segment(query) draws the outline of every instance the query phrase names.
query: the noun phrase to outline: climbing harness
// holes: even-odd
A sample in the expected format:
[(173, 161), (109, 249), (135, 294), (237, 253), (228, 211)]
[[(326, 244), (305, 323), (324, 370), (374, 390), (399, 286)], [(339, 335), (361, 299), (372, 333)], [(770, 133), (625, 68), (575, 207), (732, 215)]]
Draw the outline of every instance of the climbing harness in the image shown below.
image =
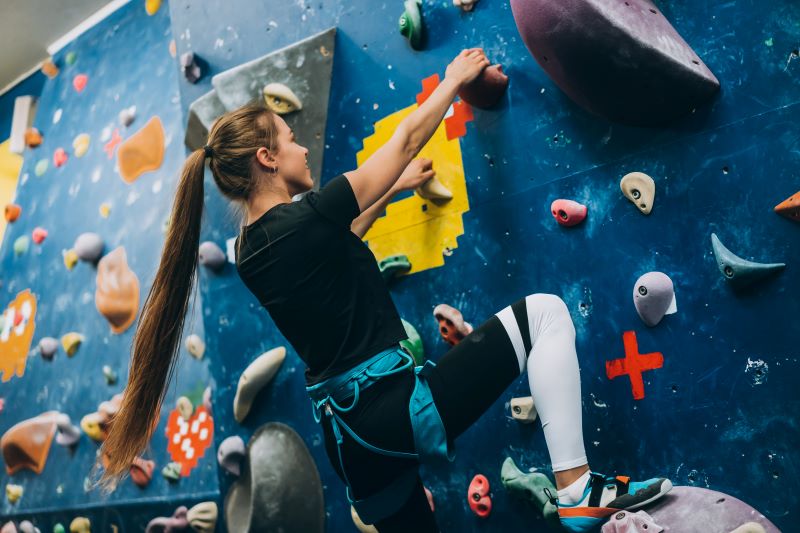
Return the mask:
[(314, 418), (317, 423), (321, 422), (323, 412), (329, 417), (337, 445), (337, 451), (342, 473), (345, 481), (347, 498), (365, 523), (373, 523), (394, 513), (408, 498), (416, 482), (417, 469), (410, 469), (381, 491), (365, 499), (354, 500), (342, 459), (341, 447), (344, 439), (342, 429), (359, 444), (372, 452), (388, 456), (426, 461), (444, 458), (453, 461), (453, 451), (447, 441), (443, 423), (433, 400), (427, 379), (436, 363), (427, 360), (424, 365), (414, 367), (416, 382), (409, 403), (409, 412), (414, 439), (416, 453), (387, 450), (370, 444), (357, 435), (355, 431), (346, 424), (340, 415), (354, 409), (358, 403), (360, 392), (385, 377), (412, 369), (414, 359), (398, 345), (379, 353), (348, 371), (306, 388), (311, 399)]

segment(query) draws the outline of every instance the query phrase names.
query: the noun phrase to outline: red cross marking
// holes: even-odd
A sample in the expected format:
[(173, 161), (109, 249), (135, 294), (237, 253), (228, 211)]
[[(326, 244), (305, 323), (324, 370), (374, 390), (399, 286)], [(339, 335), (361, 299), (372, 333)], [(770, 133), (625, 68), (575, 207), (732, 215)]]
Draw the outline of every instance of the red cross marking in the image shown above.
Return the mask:
[(628, 375), (630, 379), (633, 396), (634, 400), (642, 400), (645, 396), (643, 379), (641, 374), (646, 371), (661, 368), (663, 365), (663, 355), (659, 352), (655, 352), (644, 354), (638, 353), (638, 346), (635, 331), (627, 331), (623, 333), (623, 339), (625, 354), (625, 358), (606, 361), (606, 369), (607, 377), (612, 380), (617, 377), (624, 375)]

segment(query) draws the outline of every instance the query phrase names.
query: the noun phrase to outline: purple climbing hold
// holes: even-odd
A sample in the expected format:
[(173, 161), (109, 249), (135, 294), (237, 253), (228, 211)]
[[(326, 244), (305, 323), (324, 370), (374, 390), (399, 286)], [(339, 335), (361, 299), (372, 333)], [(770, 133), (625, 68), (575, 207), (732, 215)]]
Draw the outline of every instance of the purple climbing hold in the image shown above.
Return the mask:
[(159, 517), (154, 519), (149, 522), (146, 528), (146, 533), (176, 533), (179, 531), (183, 531), (189, 527), (189, 521), (187, 517), (188, 509), (184, 506), (178, 506), (171, 517)]
[(220, 466), (227, 471), (237, 476), (241, 474), (241, 463), (246, 451), (244, 442), (242, 438), (238, 436), (230, 436), (223, 440), (219, 446), (217, 455)]
[(80, 428), (72, 424), (69, 414), (60, 413), (55, 417), (57, 429), (56, 441), (59, 445), (66, 446), (73, 446), (80, 438), (81, 433)]
[(202, 69), (198, 63), (198, 59), (193, 52), (185, 52), (180, 58), (181, 69), (186, 80), (193, 84), (197, 83), (202, 76)]
[(485, 68), (477, 78), (462, 88), (458, 94), (460, 98), (472, 106), (484, 109), (492, 108), (502, 97), (505, 93), (508, 85), (509, 78), (503, 71), (501, 65), (497, 64)]
[(58, 349), (59, 343), (57, 339), (50, 337), (45, 337), (39, 340), (38, 348), (40, 353), (43, 358), (48, 360), (52, 360), (54, 356)]
[(673, 282), (667, 275), (661, 272), (648, 272), (640, 277), (636, 282), (633, 289), (633, 300), (638, 314), (646, 325), (652, 327), (658, 324), (664, 316), (675, 309), (675, 295)]
[(621, 511), (614, 514), (607, 523), (603, 525), (601, 533), (661, 533), (665, 529), (656, 523), (650, 515), (643, 511), (639, 511), (635, 513), (628, 511)]
[(531, 54), (557, 85), (577, 104), (591, 112), (612, 121), (635, 126), (660, 126), (691, 112), (719, 91), (719, 81), (650, 0), (511, 0), (511, 7), (518, 30)]
[(216, 271), (221, 270), (224, 266), (227, 260), (225, 255), (221, 248), (216, 243), (209, 241), (204, 241), (199, 248), (199, 263)]

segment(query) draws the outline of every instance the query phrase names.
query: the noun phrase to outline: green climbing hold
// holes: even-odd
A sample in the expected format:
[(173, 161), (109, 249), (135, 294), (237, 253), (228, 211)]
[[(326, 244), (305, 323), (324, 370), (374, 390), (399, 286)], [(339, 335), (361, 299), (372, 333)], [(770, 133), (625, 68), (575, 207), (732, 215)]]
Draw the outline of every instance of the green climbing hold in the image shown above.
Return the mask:
[(66, 533), (66, 531), (64, 527), (61, 523), (56, 523), (53, 528), (53, 533)]
[(424, 31), (421, 8), (422, 0), (405, 0), (404, 5), (404, 11), (399, 20), (399, 32), (408, 39), (411, 46), (414, 50), (419, 50), (423, 47)]
[(555, 495), (557, 491), (554, 485), (546, 475), (537, 472), (525, 473), (520, 470), (511, 458), (507, 457), (503, 463), (501, 470), (501, 480), (505, 488), (511, 493), (521, 498), (531, 501), (540, 512), (550, 527), (558, 531), (563, 531), (558, 515), (557, 507), (550, 501), (544, 489), (549, 490), (551, 494)]
[(406, 255), (393, 255), (381, 260), (378, 265), (385, 281), (398, 277), (401, 274), (408, 272), (411, 268), (411, 263)]
[(399, 343), (404, 350), (414, 359), (415, 366), (420, 366), (424, 364), (425, 360), (424, 347), (420, 336), (414, 326), (402, 319), (401, 320), (407, 334), (408, 338), (403, 340)]
[(23, 255), (28, 251), (29, 247), (29, 238), (25, 235), (19, 237), (14, 241), (13, 248), (15, 255)]
[(176, 482), (180, 479), (181, 465), (177, 462), (170, 462), (161, 471), (163, 476), (168, 480), (172, 482)]
[(77, 56), (76, 52), (72, 51), (69, 51), (65, 56), (65, 64), (69, 66), (73, 65), (76, 62)]
[(34, 170), (36, 176), (41, 176), (48, 170), (49, 163), (47, 159), (40, 159), (36, 164)]

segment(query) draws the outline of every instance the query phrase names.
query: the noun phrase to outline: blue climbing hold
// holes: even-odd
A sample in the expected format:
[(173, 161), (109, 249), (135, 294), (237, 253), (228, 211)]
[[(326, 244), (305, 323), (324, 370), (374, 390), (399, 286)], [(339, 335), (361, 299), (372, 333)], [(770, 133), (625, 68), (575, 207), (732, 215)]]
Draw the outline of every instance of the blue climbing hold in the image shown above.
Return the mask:
[(711, 236), (713, 251), (717, 262), (718, 268), (728, 282), (737, 287), (744, 287), (760, 280), (768, 276), (773, 273), (781, 270), (785, 267), (785, 263), (759, 263), (746, 260), (736, 255), (724, 246), (716, 235), (713, 232)]

